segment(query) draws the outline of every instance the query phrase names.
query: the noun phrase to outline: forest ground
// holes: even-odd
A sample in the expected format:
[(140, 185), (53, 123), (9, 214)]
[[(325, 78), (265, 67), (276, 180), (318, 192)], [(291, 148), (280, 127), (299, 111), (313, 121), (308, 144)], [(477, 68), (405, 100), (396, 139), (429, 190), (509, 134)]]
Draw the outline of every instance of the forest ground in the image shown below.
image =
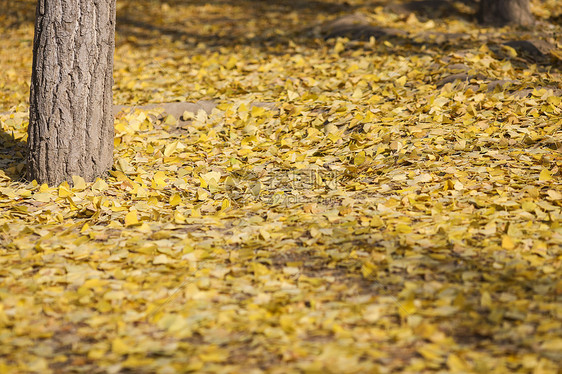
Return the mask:
[[(389, 373), (394, 372), (558, 373), (562, 359), (562, 191), (561, 68), (562, 54), (562, 13), (556, 0), (531, 2), (539, 24), (532, 29), (490, 28), (476, 25), (471, 1), (251, 1), (118, 1), (114, 102), (127, 108), (116, 113), (115, 163), (110, 175), (91, 184), (75, 177), (74, 183), (51, 187), (23, 180), (35, 1), (1, 2), (0, 33), (0, 373), (51, 372), (128, 373), (221, 372)], [(144, 104), (176, 102), (161, 107)]]

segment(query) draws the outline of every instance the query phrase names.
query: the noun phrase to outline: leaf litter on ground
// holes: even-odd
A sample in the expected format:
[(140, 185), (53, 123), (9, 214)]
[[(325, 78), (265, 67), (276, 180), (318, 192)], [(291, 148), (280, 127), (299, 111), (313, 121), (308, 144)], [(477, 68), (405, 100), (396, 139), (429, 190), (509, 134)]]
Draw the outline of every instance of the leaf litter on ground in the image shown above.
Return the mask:
[[(22, 1), (1, 18), (3, 75), (0, 79), (1, 166), (0, 171), (0, 372), (241, 372), (471, 372), (557, 373), (562, 359), (562, 282), (560, 275), (562, 232), (560, 57), (559, 26), (547, 22), (561, 18), (555, 0), (532, 3), (540, 24), (533, 30), (478, 28), (469, 20), (469, 10), (455, 4), (464, 17), (435, 18), (357, 0), (296, 5), (292, 3), (119, 1), (114, 95), (116, 104), (128, 107), (115, 116), (115, 164), (107, 177), (88, 184), (79, 177), (55, 187), (23, 181), (34, 1)], [(215, 103), (202, 111), (171, 114), (147, 103), (196, 102), (201, 100)], [(541, 40), (555, 47), (541, 56), (516, 49), (518, 40)], [(356, 21), (343, 20), (333, 38), (323, 39), (334, 20), (351, 14)]]

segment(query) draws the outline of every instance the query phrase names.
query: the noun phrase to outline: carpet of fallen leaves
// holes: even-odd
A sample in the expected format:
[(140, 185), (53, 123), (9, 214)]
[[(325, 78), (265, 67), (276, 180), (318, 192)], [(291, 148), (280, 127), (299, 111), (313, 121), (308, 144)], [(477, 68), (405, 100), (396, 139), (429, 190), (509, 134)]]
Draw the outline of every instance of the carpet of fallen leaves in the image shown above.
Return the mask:
[(116, 116), (115, 164), (108, 177), (89, 184), (77, 176), (72, 183), (51, 187), (23, 180), (34, 11), (34, 0), (4, 3), (0, 19), (0, 313), (0, 373), (54, 372), (161, 373), (191, 372), (258, 373), (388, 373), (393, 372), (558, 373), (562, 359), (562, 182), (560, 70), (562, 17), (555, 0), (532, 2), (539, 25), (531, 30), (483, 28), (474, 23), (469, 2), (275, 1), (119, 1), (114, 95), (116, 104), (134, 106), (148, 103), (214, 101), (214, 110), (172, 116), (157, 108), (123, 110)]

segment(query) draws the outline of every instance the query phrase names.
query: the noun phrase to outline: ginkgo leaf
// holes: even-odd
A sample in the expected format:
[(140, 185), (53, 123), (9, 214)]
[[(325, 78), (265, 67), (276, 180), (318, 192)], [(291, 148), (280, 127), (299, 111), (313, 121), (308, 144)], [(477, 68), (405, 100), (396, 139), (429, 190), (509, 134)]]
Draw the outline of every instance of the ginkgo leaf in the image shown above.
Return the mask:
[(550, 199), (555, 201), (562, 200), (562, 193), (558, 191), (550, 190), (548, 190), (547, 193)]
[(287, 96), (290, 102), (291, 101), (295, 100), (299, 98), (299, 94), (296, 92), (288, 89)]
[(513, 239), (509, 236), (508, 235), (504, 235), (502, 238), (502, 246), (504, 249), (511, 250), (515, 248), (515, 243)]
[(117, 163), (118, 167), (118, 171), (119, 170), (126, 174), (131, 174), (135, 173), (135, 169), (132, 167), (126, 159), (119, 159)]
[(174, 214), (174, 222), (177, 224), (182, 224), (186, 222), (186, 217), (181, 213), (177, 211), (175, 211)]
[(86, 188), (86, 184), (84, 179), (80, 176), (73, 175), (72, 177), (73, 183), (73, 189), (79, 191), (81, 191), (85, 189)]
[(251, 110), (251, 113), (252, 117), (258, 117), (262, 116), (266, 113), (266, 109), (262, 107), (254, 106), (253, 106)]
[(176, 194), (171, 195), (169, 200), (169, 204), (172, 206), (176, 206), (180, 204), (182, 200), (180, 195), (176, 193)]
[(112, 342), (111, 344), (111, 348), (112, 352), (119, 355), (123, 355), (129, 353), (131, 349), (131, 348), (130, 344), (126, 343), (123, 339), (119, 338), (115, 338)]
[(98, 178), (91, 187), (93, 191), (98, 193), (104, 191), (109, 187), (107, 183), (102, 179)]
[(167, 264), (171, 262), (171, 259), (167, 256), (163, 254), (156, 256), (153, 260), (153, 264), (157, 265), (162, 264)]
[(457, 355), (453, 353), (454, 354), (450, 354), (447, 358), (447, 365), (452, 372), (460, 372), (465, 371), (467, 370), (467, 366), (465, 361), (463, 360)]
[(139, 224), (138, 215), (136, 210), (131, 210), (125, 215), (124, 222), (126, 227), (134, 226), (135, 225)]
[(182, 143), (178, 141), (174, 141), (166, 145), (166, 146), (163, 153), (166, 156), (170, 156), (176, 152), (185, 149), (185, 147)]
[(206, 200), (209, 196), (208, 192), (204, 189), (202, 188), (198, 188), (196, 194), (196, 196), (197, 200), (202, 201)]
[(60, 184), (58, 190), (58, 196), (61, 197), (68, 197), (73, 195), (73, 194), (70, 189), (69, 184), (66, 182), (64, 182)]
[(39, 202), (49, 202), (54, 197), (48, 192), (38, 192), (33, 195), (33, 199)]
[(541, 181), (545, 182), (552, 181), (553, 179), (548, 169), (542, 169), (539, 176), (539, 181)]
[(220, 182), (221, 174), (218, 172), (212, 171), (201, 175), (200, 177), (205, 181), (207, 185), (210, 185), (211, 183), (218, 184), (219, 180)]
[(547, 350), (558, 351), (558, 352), (562, 350), (562, 338), (556, 338), (551, 340), (543, 342), (541, 345), (541, 349)]
[(358, 166), (364, 163), (366, 159), (366, 155), (364, 151), (361, 151), (355, 156), (354, 161), (353, 161), (356, 166)]
[(161, 188), (167, 186), (166, 178), (167, 178), (166, 174), (164, 172), (160, 171), (159, 171), (155, 173), (153, 177), (153, 188)]

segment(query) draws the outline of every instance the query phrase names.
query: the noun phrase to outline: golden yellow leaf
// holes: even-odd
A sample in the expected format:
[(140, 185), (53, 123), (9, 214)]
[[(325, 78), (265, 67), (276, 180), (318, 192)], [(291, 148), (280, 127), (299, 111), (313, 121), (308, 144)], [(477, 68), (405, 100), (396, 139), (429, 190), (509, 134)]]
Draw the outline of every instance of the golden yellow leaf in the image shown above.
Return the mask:
[(95, 360), (103, 358), (107, 353), (107, 352), (105, 349), (101, 348), (94, 348), (89, 351), (88, 350), (88, 355), (87, 355), (89, 359)]
[(155, 257), (152, 262), (156, 265), (165, 264), (172, 262), (172, 260), (167, 256), (163, 254)]
[(522, 209), (528, 212), (533, 212), (537, 207), (538, 206), (534, 203), (529, 201), (524, 201), (521, 205)]
[(298, 99), (299, 98), (299, 94), (296, 92), (292, 90), (288, 90), (287, 92), (287, 96), (289, 100), (289, 101), (293, 101)]
[(165, 173), (161, 171), (158, 171), (154, 174), (152, 187), (155, 188), (161, 188), (167, 186), (166, 180), (165, 180), (167, 177)]
[(482, 307), (487, 308), (491, 308), (492, 306), (492, 299), (490, 293), (487, 291), (483, 291), (481, 295), (480, 304)]
[(464, 187), (462, 183), (460, 181), (456, 180), (455, 180), (453, 184), (453, 188), (458, 191), (460, 191), (464, 189)]
[(126, 227), (135, 226), (133, 225), (138, 225), (139, 223), (137, 212), (136, 210), (130, 210), (126, 215), (124, 221)]
[(263, 116), (266, 112), (266, 109), (262, 107), (257, 106), (253, 106), (251, 110), (251, 113), (252, 117), (259, 117)]
[(513, 58), (517, 57), (517, 53), (515, 49), (507, 45), (503, 44), (502, 46), (501, 44), (501, 49), (505, 52), (506, 52), (509, 57)]
[(177, 125), (177, 120), (173, 115), (169, 115), (165, 117), (164, 122), (167, 125), (173, 126)]
[(28, 198), (32, 196), (32, 192), (29, 190), (25, 190), (21, 191), (22, 190), (18, 191), (21, 197), (26, 198)]
[(562, 193), (561, 193), (558, 191), (552, 190), (548, 190), (547, 193), (550, 199), (555, 201), (562, 200)]
[(396, 232), (400, 233), (405, 234), (411, 233), (413, 230), (411, 226), (403, 223), (401, 223), (396, 226)]
[(345, 50), (345, 46), (343, 42), (344, 41), (340, 39), (339, 38), (334, 47), (334, 52), (335, 54), (339, 54), (341, 52)]
[(510, 250), (514, 249), (516, 245), (514, 241), (511, 237), (507, 235), (503, 235), (502, 240), (502, 248), (507, 249), (505, 250)]
[(200, 188), (197, 189), (196, 195), (196, 199), (200, 201), (202, 201), (206, 200), (209, 196), (208, 192), (204, 189), (200, 187)]
[(407, 78), (405, 75), (395, 80), (395, 84), (398, 86), (404, 86), (407, 80)]
[(363, 277), (368, 278), (372, 276), (376, 276), (377, 266), (372, 263), (368, 261), (364, 261), (363, 264), (361, 268), (361, 272), (363, 276)]
[(40, 192), (38, 193), (43, 193), (50, 192), (50, 189), (48, 185), (49, 184), (43, 183), (40, 187), (38, 191)]
[(28, 370), (31, 372), (46, 372), (49, 370), (48, 367), (48, 363), (46, 359), (42, 357), (36, 357), (31, 360), (31, 361), (27, 363), (27, 368), (26, 372)]
[(192, 218), (197, 218), (201, 217), (201, 213), (199, 208), (197, 207), (198, 208), (191, 209), (190, 216)]
[(548, 350), (560, 352), (562, 351), (562, 338), (552, 338), (542, 343), (540, 347), (544, 350)]
[(406, 300), (396, 304), (396, 308), (397, 308), (400, 315), (403, 318), (416, 312), (417, 308), (414, 303), (414, 299), (408, 299)]
[(66, 182), (64, 182), (60, 184), (58, 190), (58, 196), (61, 197), (68, 197), (73, 195), (73, 194), (70, 190), (69, 184)]
[(50, 202), (52, 198), (52, 197), (51, 193), (47, 192), (38, 192), (33, 195), (33, 199), (39, 202)]
[(176, 194), (171, 195), (169, 200), (169, 204), (172, 206), (176, 206), (180, 204), (182, 201), (181, 197), (179, 194), (175, 193)]
[(554, 180), (553, 179), (548, 169), (542, 169), (539, 176), (539, 181), (542, 181), (546, 182)]
[(164, 156), (168, 157), (172, 155), (174, 153), (181, 150), (185, 149), (185, 145), (178, 141), (173, 141), (165, 146), (164, 153), (163, 151)]
[(98, 288), (105, 285), (107, 282), (104, 280), (97, 278), (91, 278), (84, 282), (84, 283), (82, 286), (82, 287), (91, 289)]
[(442, 351), (441, 351), (439, 346), (435, 344), (427, 344), (417, 349), (419, 350), (416, 351), (425, 359), (430, 361), (439, 362), (443, 361)]
[(132, 174), (136, 171), (135, 170), (126, 159), (122, 158), (117, 161), (117, 170), (119, 170), (126, 174)]
[(169, 313), (164, 315), (158, 320), (157, 324), (159, 328), (164, 329), (170, 332), (178, 332), (184, 330), (189, 331), (189, 325), (187, 322), (186, 318), (182, 317), (181, 315)]
[(224, 198), (221, 204), (221, 210), (223, 211), (231, 207), (231, 204), (230, 199)]
[(358, 152), (354, 159), (354, 163), (357, 167), (358, 166), (364, 163), (366, 158), (366, 155), (364, 151), (360, 151), (362, 152)]
[(213, 171), (200, 175), (200, 178), (207, 184), (205, 185), (201, 185), (202, 188), (205, 188), (212, 183), (216, 185), (220, 180), (221, 176), (221, 173)]
[(174, 214), (174, 222), (177, 224), (184, 224), (186, 221), (186, 217), (181, 213), (177, 211), (175, 211)]
[(230, 70), (236, 67), (237, 62), (238, 62), (237, 58), (233, 55), (232, 54), (229, 58), (229, 59), (225, 65), (226, 68)]
[(109, 187), (107, 183), (102, 179), (98, 178), (94, 183), (91, 188), (92, 188), (92, 191), (98, 193), (104, 191)]
[(214, 351), (210, 351), (199, 355), (198, 357), (204, 362), (221, 362), (225, 361), (228, 357), (228, 356), (225, 351), (220, 350), (216, 350)]
[(451, 353), (447, 358), (447, 365), (449, 369), (452, 372), (463, 372), (467, 370), (468, 368), (464, 360), (463, 360), (457, 355), (453, 353)]
[(130, 352), (132, 346), (124, 341), (124, 340), (120, 338), (116, 338), (112, 341), (111, 345), (111, 349), (113, 353), (120, 355), (124, 355)]
[(259, 276), (266, 275), (270, 273), (270, 270), (264, 265), (257, 262), (252, 262), (250, 265), (251, 268), (254, 274), (254, 275)]
[(90, 225), (86, 222), (82, 227), (80, 231), (82, 233), (83, 233), (89, 229), (90, 227)]

